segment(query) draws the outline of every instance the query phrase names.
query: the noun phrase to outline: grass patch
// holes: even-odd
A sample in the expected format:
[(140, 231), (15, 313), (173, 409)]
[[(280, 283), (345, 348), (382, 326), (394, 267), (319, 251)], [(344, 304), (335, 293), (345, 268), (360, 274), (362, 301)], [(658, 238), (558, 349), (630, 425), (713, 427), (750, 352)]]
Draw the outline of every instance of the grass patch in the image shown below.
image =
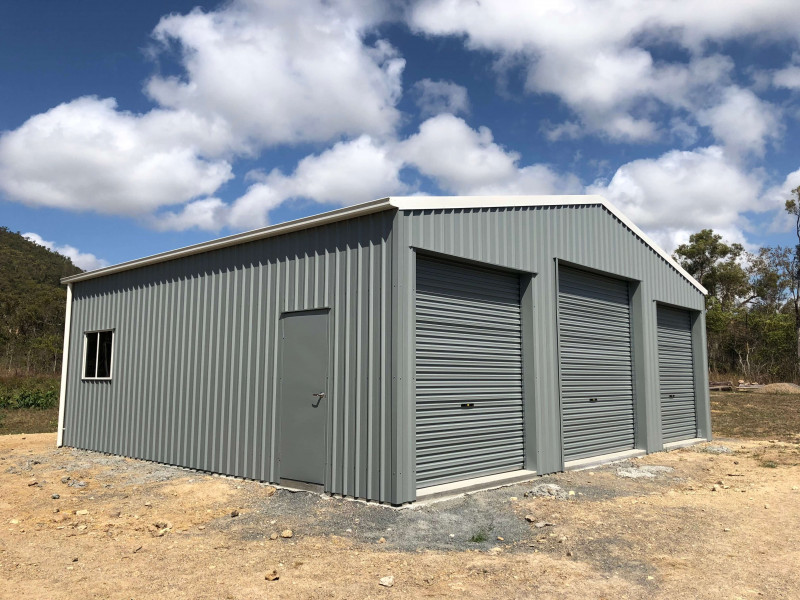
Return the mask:
[(761, 466), (767, 468), (777, 468), (778, 464), (774, 461), (771, 460), (761, 461)]
[(766, 394), (715, 392), (711, 394), (712, 428), (714, 436), (753, 439), (770, 439), (788, 442), (800, 442), (800, 394)]
[(51, 376), (12, 377), (0, 377), (0, 409), (36, 408), (41, 409), (53, 408), (58, 405), (59, 398), (60, 378)]
[(473, 543), (482, 543), (488, 541), (488, 532), (484, 530), (480, 530), (475, 533), (470, 537), (469, 541)]
[(0, 435), (27, 433), (43, 433), (56, 432), (58, 423), (58, 406), (44, 409), (30, 408), (0, 409)]

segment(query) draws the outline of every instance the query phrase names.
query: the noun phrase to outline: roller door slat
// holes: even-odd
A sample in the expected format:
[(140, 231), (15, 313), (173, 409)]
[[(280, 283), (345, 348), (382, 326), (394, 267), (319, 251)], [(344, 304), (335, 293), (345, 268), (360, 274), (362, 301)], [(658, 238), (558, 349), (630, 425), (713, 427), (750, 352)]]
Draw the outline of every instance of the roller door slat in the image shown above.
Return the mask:
[(633, 368), (631, 345), (629, 296), (627, 282), (562, 266), (559, 270), (559, 339), (562, 403), (562, 424), (565, 461), (611, 453), (633, 448), (635, 434)]
[(689, 311), (663, 306), (657, 306), (657, 321), (662, 428), (662, 438), (665, 443), (689, 439), (697, 437), (697, 427), (692, 350), (691, 317)]
[(417, 261), (416, 312), (416, 475), (418, 488), (522, 468), (524, 457), (524, 429), (522, 383), (520, 291), (517, 275), (433, 259), (419, 257)]

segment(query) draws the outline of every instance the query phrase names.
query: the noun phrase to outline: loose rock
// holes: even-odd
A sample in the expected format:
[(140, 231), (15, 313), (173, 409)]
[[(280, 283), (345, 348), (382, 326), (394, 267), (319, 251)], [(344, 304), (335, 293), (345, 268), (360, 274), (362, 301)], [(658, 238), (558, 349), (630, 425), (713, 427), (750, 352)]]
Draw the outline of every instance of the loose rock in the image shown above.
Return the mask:
[(548, 522), (542, 521), (535, 523), (535, 527), (538, 528), (543, 528), (549, 526), (553, 526), (553, 524)]
[(644, 478), (649, 478), (651, 479), (674, 471), (674, 468), (666, 466), (647, 465), (645, 466), (618, 468), (617, 471), (617, 476), (625, 478), (631, 478), (635, 479)]
[(732, 451), (729, 447), (720, 445), (713, 445), (711, 446), (707, 446), (699, 449), (699, 451), (707, 453), (716, 454), (728, 454), (732, 452)]
[(530, 514), (525, 516), (525, 520), (528, 522), (535, 522), (535, 516)]
[(50, 497), (55, 500), (56, 500), (60, 499), (60, 495), (58, 494), (54, 494)]
[(280, 534), (282, 538), (292, 538), (293, 536), (293, 531), (289, 529), (283, 530)]
[(556, 484), (545, 483), (534, 486), (530, 491), (529, 494), (537, 497), (553, 497), (560, 500), (566, 500), (570, 496), (561, 487)]
[(270, 581), (275, 581), (279, 580), (279, 576), (277, 570), (273, 570), (268, 572), (265, 574), (265, 580)]
[(238, 517), (240, 513), (239, 512), (238, 510), (233, 510), (230, 514), (231, 518), (233, 518)]
[(270, 540), (277, 540), (279, 536), (280, 535), (276, 532), (273, 532), (269, 537)]
[(380, 585), (384, 587), (392, 587), (394, 584), (394, 577), (392, 576), (388, 576), (381, 578), (379, 581), (379, 585)]
[(74, 513), (78, 516), (84, 516), (89, 514), (89, 511), (85, 509), (81, 509), (83, 510), (78, 510)]

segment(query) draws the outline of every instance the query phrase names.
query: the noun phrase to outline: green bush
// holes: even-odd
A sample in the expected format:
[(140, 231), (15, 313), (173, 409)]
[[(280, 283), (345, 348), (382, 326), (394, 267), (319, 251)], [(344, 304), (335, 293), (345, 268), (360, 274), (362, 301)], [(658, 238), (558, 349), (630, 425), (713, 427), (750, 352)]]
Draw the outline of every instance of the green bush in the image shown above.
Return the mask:
[(25, 378), (15, 377), (13, 378), (0, 378), (0, 408), (12, 409), (17, 408), (30, 408), (45, 409), (57, 406), (59, 401), (59, 380), (51, 377), (39, 377)]

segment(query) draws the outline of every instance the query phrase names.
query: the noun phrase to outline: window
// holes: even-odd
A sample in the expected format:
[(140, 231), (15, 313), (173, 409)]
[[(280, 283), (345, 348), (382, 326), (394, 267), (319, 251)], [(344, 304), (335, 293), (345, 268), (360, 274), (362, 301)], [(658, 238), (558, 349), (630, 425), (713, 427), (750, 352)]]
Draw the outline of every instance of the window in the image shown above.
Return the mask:
[(111, 379), (112, 367), (113, 331), (109, 330), (105, 331), (86, 332), (85, 334), (83, 379)]

